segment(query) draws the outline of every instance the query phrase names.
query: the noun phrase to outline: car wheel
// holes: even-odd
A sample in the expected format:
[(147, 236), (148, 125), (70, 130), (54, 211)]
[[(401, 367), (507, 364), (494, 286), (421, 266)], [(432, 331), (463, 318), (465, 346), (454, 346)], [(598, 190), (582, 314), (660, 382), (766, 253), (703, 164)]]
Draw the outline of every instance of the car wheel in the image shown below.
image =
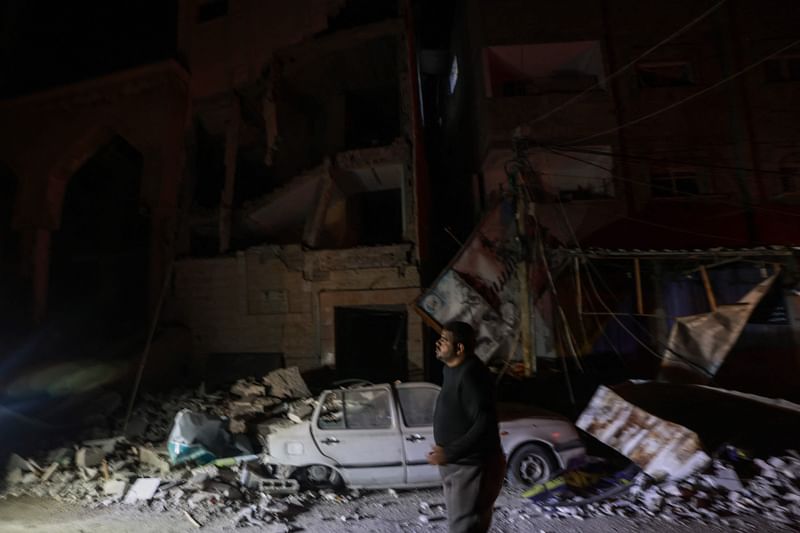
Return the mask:
[(531, 443), (522, 446), (515, 451), (512, 456), (508, 466), (508, 479), (511, 484), (519, 488), (530, 488), (531, 486), (549, 479), (557, 469), (557, 464), (550, 451), (540, 445)]
[(322, 465), (312, 465), (299, 469), (297, 473), (297, 477), (300, 484), (307, 488), (313, 489), (332, 488), (336, 488), (342, 485), (342, 479), (338, 472), (328, 466)]

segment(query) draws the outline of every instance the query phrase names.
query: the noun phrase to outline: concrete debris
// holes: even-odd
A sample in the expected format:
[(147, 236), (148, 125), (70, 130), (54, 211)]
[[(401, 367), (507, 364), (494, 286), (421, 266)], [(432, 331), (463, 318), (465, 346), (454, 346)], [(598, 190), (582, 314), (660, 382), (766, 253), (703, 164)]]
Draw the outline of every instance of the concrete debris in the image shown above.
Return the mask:
[(727, 520), (730, 527), (735, 521), (747, 517), (762, 517), (784, 525), (800, 524), (800, 460), (793, 450), (788, 450), (785, 455), (772, 457), (765, 460), (748, 458), (740, 453), (733, 453), (724, 446), (716, 458), (704, 470), (678, 481), (670, 479), (659, 484), (646, 474), (636, 478), (632, 488), (623, 494), (603, 500), (576, 501), (556, 500), (532, 504), (532, 508), (545, 511), (554, 518), (589, 518), (594, 516), (655, 517), (672, 522), (681, 522), (687, 520), (700, 520), (710, 523), (722, 523)]
[(138, 450), (140, 464), (148, 466), (158, 471), (163, 475), (167, 474), (170, 470), (170, 466), (167, 460), (160, 457), (160, 455), (154, 450), (141, 446), (137, 448)]
[(75, 465), (80, 468), (87, 468), (99, 466), (106, 457), (106, 453), (102, 448), (86, 447), (80, 447), (75, 454)]
[(161, 481), (159, 478), (139, 478), (133, 484), (126, 495), (123, 501), (127, 504), (132, 504), (141, 501), (148, 501), (153, 498), (158, 488)]
[(106, 481), (103, 485), (103, 493), (105, 496), (109, 496), (115, 499), (121, 498), (125, 492), (128, 485), (126, 481), (113, 479), (112, 480)]
[(51, 476), (55, 473), (59, 466), (59, 462), (54, 462), (50, 464), (50, 465), (44, 472), (41, 477), (41, 481), (44, 482), (48, 481)]
[(266, 389), (265, 385), (249, 382), (243, 379), (240, 379), (231, 387), (230, 392), (233, 394), (243, 398), (251, 397), (264, 396), (266, 395)]
[[(92, 429), (74, 445), (61, 446), (32, 457), (24, 457), (14, 454), (8, 458), (4, 485), (0, 490), (0, 497), (25, 495), (53, 498), (61, 502), (97, 506), (138, 504), (155, 513), (178, 508), (197, 529), (221, 517), (232, 520), (234, 526), (253, 526), (265, 531), (290, 531), (293, 508), (308, 506), (325, 497), (314, 491), (301, 492), (299, 483), (276, 465), (265, 466), (258, 462), (260, 456), (250, 451), (221, 456), (206, 464), (190, 461), (175, 467), (169, 464), (167, 442), (177, 414), (184, 410), (215, 417), (229, 426), (232, 450), (241, 450), (240, 441), (250, 447), (276, 428), (290, 426), (308, 418), (317, 405), (296, 367), (273, 372), (260, 379), (239, 380), (227, 391), (209, 394), (204, 389), (156, 395), (143, 395), (133, 412), (125, 432), (120, 419), (109, 437), (108, 430)], [(337, 503), (347, 502), (358, 496), (330, 493)]]
[(278, 369), (271, 372), (263, 378), (263, 382), (269, 387), (268, 395), (283, 399), (289, 399), (306, 398), (312, 396), (297, 367), (291, 367), (284, 369)]

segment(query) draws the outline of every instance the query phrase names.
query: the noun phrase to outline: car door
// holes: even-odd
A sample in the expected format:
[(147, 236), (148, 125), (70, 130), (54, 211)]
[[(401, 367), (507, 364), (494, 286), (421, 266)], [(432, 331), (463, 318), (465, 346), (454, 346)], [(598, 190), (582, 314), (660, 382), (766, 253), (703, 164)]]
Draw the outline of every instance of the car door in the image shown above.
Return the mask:
[(434, 485), (440, 483), (440, 475), (436, 466), (428, 464), (427, 455), (434, 444), (433, 429), (433, 416), (436, 399), (439, 393), (439, 387), (431, 384), (418, 384), (400, 384), (396, 386), (396, 391), (401, 413), (400, 424), (406, 467), (406, 483), (410, 485), (423, 484)]
[(405, 473), (403, 462), (403, 451), (394, 403), (388, 385), (365, 388), (330, 391), (323, 396), (316, 424), (312, 426), (312, 432), (318, 447), (322, 453), (337, 463), (348, 484), (356, 486), (398, 486), (403, 484)]

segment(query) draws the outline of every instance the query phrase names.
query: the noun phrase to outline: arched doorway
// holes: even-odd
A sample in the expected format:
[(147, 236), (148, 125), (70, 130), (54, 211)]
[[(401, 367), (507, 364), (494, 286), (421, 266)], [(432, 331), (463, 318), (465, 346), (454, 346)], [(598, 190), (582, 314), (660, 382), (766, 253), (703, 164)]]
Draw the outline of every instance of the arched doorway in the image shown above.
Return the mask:
[(7, 166), (0, 163), (0, 262), (3, 278), (7, 273), (7, 268), (13, 268), (17, 261), (18, 257), (18, 238), (12, 227), (12, 219), (18, 184), (16, 177)]
[(143, 156), (122, 138), (116, 136), (95, 153), (70, 179), (64, 197), (60, 227), (53, 235), (51, 254), (51, 282), (49, 296), (49, 310), (52, 317), (67, 317), (72, 321), (79, 320), (92, 327), (99, 337), (134, 333), (144, 325), (147, 311), (148, 277), (149, 214), (140, 201)]
[(8, 167), (0, 163), (0, 294), (4, 295), (0, 303), (0, 337), (4, 341), (7, 335), (12, 335), (28, 315), (26, 307), (26, 300), (28, 293), (28, 287), (21, 279), (19, 266), (20, 252), (20, 242), (19, 235), (12, 227), (14, 207), (18, 190), (18, 180)]

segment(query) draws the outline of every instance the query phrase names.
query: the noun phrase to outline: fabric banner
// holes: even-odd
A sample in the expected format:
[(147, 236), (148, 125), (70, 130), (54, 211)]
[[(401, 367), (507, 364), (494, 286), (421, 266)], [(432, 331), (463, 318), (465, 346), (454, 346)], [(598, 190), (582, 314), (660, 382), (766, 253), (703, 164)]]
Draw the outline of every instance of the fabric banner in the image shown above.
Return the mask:
[(514, 271), (521, 258), (520, 248), (516, 240), (515, 210), (512, 199), (506, 198), (488, 212), (459, 253), (428, 290), (422, 293), (415, 303), (417, 311), (433, 326), (439, 328), (448, 321), (459, 320), (469, 323), (475, 328), (477, 334), (476, 355), (486, 362), (493, 358), (505, 358), (516, 349), (516, 333), (520, 323), (519, 298), (519, 285)]
[(587, 407), (577, 420), (576, 425), (626, 456), (647, 474), (657, 479), (667, 478), (682, 479), (707, 465), (711, 458), (703, 451), (698, 435), (685, 427), (659, 418), (631, 404), (605, 386), (600, 386)]

